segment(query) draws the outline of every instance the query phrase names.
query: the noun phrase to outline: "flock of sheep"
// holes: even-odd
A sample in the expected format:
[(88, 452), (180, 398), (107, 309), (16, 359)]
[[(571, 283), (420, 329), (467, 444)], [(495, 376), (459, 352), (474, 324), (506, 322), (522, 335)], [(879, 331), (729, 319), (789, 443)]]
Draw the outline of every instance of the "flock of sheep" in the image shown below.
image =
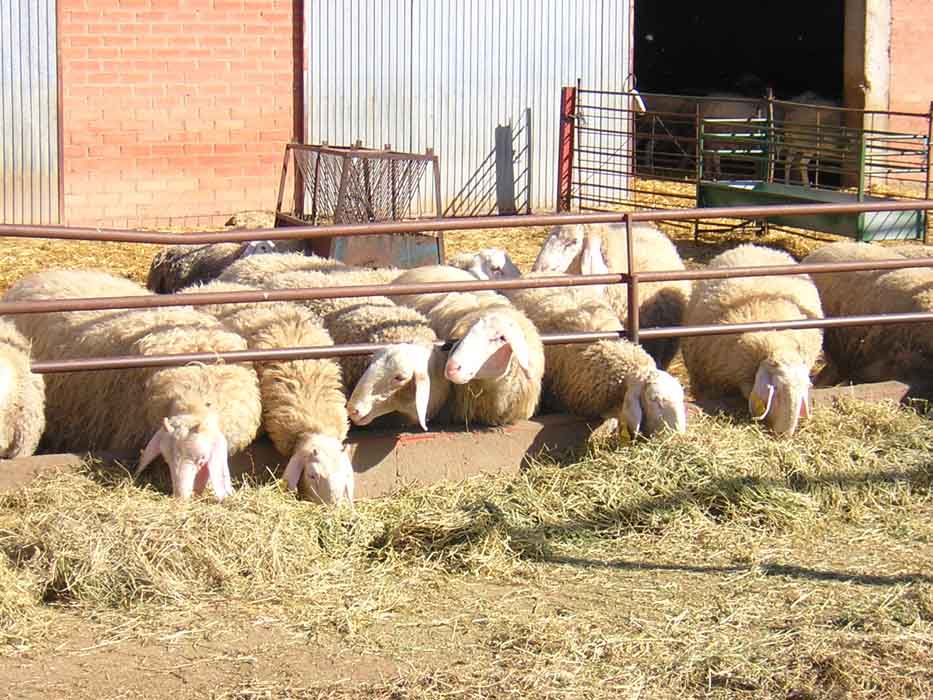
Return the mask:
[[(22, 314), (0, 322), (0, 452), (5, 458), (33, 454), (42, 438), (46, 449), (81, 450), (141, 449), (137, 474), (161, 456), (169, 467), (174, 495), (185, 498), (209, 488), (219, 500), (233, 492), (226, 459), (264, 432), (287, 461), (283, 478), (304, 497), (334, 503), (353, 500), (353, 469), (344, 443), (351, 423), (364, 427), (379, 418), (427, 428), (433, 421), (496, 426), (529, 418), (541, 410), (568, 411), (635, 434), (686, 430), (685, 396), (680, 383), (666, 371), (679, 346), (673, 338), (637, 346), (625, 340), (543, 346), (540, 334), (619, 330), (629, 314), (623, 285), (591, 286), (419, 294), (141, 309)], [(708, 397), (742, 395), (754, 420), (763, 420), (777, 435), (791, 435), (809, 414), (810, 377), (822, 348), (839, 379), (880, 380), (922, 362), (933, 343), (927, 323), (884, 330), (867, 327), (761, 332), (684, 338), (681, 349), (695, 395)], [(853, 314), (933, 309), (933, 269), (891, 271), (662, 282), (640, 285), (640, 316), (645, 327), (789, 320)], [(187, 293), (513, 278), (521, 275), (504, 250), (488, 249), (455, 258), (450, 264), (410, 269), (364, 269), (259, 243), (167, 248), (153, 262), (148, 286), (161, 292)], [(385, 343), (387, 348), (368, 356), (51, 374), (44, 377), (29, 372), (30, 355), (46, 360), (117, 355), (146, 355), (323, 346), (355, 342)], [(529, 276), (627, 271), (625, 228), (612, 225), (563, 225), (549, 233)], [(155, 292), (129, 280), (94, 270), (51, 270), (22, 278), (5, 293), (4, 301), (147, 295)], [(634, 224), (632, 231), (637, 270), (679, 270), (685, 267), (673, 243), (652, 224)], [(845, 242), (819, 248), (803, 262), (885, 258), (927, 254), (922, 245), (895, 249)], [(722, 253), (709, 263), (716, 268), (796, 264), (787, 253), (746, 243)], [(456, 341), (450, 350), (442, 349), (439, 339)]]

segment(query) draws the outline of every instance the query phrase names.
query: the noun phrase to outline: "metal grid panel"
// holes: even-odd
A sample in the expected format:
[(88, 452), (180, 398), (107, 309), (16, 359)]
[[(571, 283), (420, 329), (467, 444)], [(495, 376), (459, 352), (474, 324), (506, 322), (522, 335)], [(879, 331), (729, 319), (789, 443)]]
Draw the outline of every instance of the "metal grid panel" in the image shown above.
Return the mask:
[[(525, 108), (532, 109), (532, 206), (538, 209), (554, 207), (558, 136), (557, 110), (560, 87), (584, 79), (589, 85), (621, 88), (630, 71), (630, 2), (597, 0), (451, 0), (441, 3), (434, 0), (314, 0), (306, 3), (305, 30), (308, 70), (306, 77), (306, 142), (348, 145), (360, 140), (368, 148), (390, 144), (399, 151), (420, 152), (432, 147), (440, 156), (445, 207), (481, 169), (495, 146), (495, 127), (503, 123), (522, 128)], [(421, 191), (421, 205), (426, 213), (432, 212), (432, 191)], [(495, 192), (488, 199), (495, 206)]]
[(0, 4), (0, 157), (0, 221), (7, 223), (59, 223), (59, 192), (58, 119), (55, 0), (3, 0)]

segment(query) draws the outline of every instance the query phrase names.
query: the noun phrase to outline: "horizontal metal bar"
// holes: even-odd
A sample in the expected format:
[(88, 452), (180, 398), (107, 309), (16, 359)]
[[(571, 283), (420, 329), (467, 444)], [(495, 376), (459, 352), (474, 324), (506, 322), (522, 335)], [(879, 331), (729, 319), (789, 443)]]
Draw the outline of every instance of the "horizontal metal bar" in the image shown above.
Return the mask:
[(452, 292), (579, 286), (620, 283), (628, 278), (623, 272), (598, 275), (567, 275), (510, 279), (387, 285), (361, 285), (275, 290), (264, 290), (233, 292), (209, 292), (178, 294), (36, 300), (11, 302), (0, 302), (0, 315), (13, 315), (57, 312), (211, 305), (216, 304), (306, 300)]
[(0, 236), (161, 244), (204, 244), (222, 242), (243, 242), (261, 239), (280, 240), (315, 238), (321, 237), (433, 232), (442, 231), (555, 225), (578, 223), (613, 223), (623, 221), (627, 215), (634, 221), (648, 221), (711, 218), (762, 218), (792, 214), (858, 213), (872, 211), (895, 211), (933, 208), (933, 200), (896, 201), (892, 200), (839, 204), (808, 204), (679, 209), (667, 210), (662, 216), (652, 212), (610, 212), (599, 214), (549, 214), (455, 218), (434, 218), (418, 220), (320, 226), (306, 225), (283, 228), (239, 230), (229, 232), (178, 234), (112, 229), (0, 224)]
[[(61, 373), (107, 369), (111, 370), (165, 367), (199, 363), (206, 364), (283, 361), (364, 355), (379, 351), (389, 345), (376, 343), (226, 352), (214, 353), (209, 352), (138, 356), (125, 356), (32, 362), (31, 370), (36, 374)], [(735, 334), (748, 332), (841, 327), (880, 324), (912, 323), (933, 321), (933, 312), (918, 312), (784, 321), (692, 326), (680, 326), (640, 329), (640, 336), (644, 339)], [(588, 343), (603, 340), (612, 340), (628, 337), (624, 328), (613, 331), (546, 334), (540, 336), (544, 345)], [(435, 346), (448, 351), (454, 345), (451, 340), (436, 341)]]
[(928, 258), (908, 258), (827, 263), (814, 263), (779, 266), (767, 266), (711, 268), (692, 270), (682, 270), (638, 272), (638, 280), (643, 283), (650, 282), (681, 280), (715, 279), (726, 278), (832, 273), (874, 270), (885, 270), (921, 267), (933, 267), (933, 257)]

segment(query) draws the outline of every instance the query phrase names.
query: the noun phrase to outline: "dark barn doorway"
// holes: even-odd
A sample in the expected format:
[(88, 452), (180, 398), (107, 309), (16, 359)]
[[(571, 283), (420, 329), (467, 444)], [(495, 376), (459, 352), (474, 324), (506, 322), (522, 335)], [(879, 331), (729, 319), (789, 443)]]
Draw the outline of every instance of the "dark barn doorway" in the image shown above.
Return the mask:
[(729, 91), (753, 97), (762, 96), (769, 85), (778, 99), (786, 99), (806, 91), (814, 91), (827, 98), (840, 100), (843, 96), (843, 68), (844, 0), (765, 0), (758, 2), (731, 0), (667, 0), (635, 0), (635, 44), (634, 69), (639, 91), (681, 94), (702, 94), (714, 91)]

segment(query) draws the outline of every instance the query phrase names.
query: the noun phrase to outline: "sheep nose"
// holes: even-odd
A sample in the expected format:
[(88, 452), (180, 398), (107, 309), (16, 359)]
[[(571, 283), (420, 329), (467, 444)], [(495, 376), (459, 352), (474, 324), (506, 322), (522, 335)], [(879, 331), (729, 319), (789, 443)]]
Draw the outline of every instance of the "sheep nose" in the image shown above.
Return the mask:
[(445, 369), (445, 373), (448, 378), (451, 379), (459, 375), (462, 370), (462, 365), (458, 363), (448, 362)]
[(348, 406), (348, 413), (351, 418), (358, 418), (361, 414), (359, 409), (354, 406)]

